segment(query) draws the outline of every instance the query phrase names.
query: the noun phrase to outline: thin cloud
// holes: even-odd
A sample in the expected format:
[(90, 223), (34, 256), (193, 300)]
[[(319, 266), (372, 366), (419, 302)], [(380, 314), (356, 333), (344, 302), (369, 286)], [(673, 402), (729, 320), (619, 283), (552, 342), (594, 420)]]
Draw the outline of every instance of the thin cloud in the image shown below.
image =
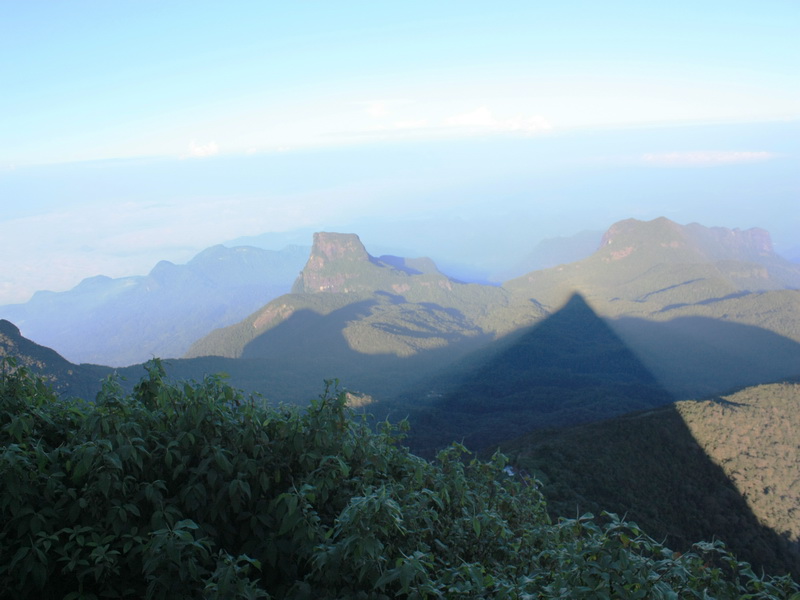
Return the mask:
[(367, 104), (367, 114), (371, 117), (376, 118), (380, 118), (388, 116), (390, 112), (389, 107), (389, 103), (386, 101), (374, 101)]
[[(114, 210), (107, 210), (107, 200), (102, 200), (71, 207), (59, 207), (51, 212), (2, 221), (4, 235), (0, 237), (0, 250), (9, 276), (0, 281), (0, 305), (27, 301), (36, 290), (62, 291), (72, 288), (84, 278), (100, 274), (112, 277), (147, 273), (162, 259), (184, 263), (202, 249), (225, 239), (312, 225), (315, 218), (332, 219), (345, 203), (330, 203), (330, 192), (325, 190), (314, 193), (287, 195), (270, 199), (259, 196), (203, 198), (194, 197), (155, 201), (133, 201), (116, 203)], [(361, 206), (353, 201), (354, 211), (362, 212)]]
[(189, 149), (187, 157), (196, 158), (200, 158), (213, 156), (219, 154), (219, 148), (216, 142), (212, 141), (204, 144), (199, 144), (193, 141), (189, 145)]
[(505, 129), (509, 131), (518, 131), (528, 133), (536, 133), (552, 129), (552, 126), (544, 117), (537, 115), (529, 117), (520, 117), (508, 120), (503, 123)]
[(410, 101), (405, 99), (381, 99), (357, 102), (358, 106), (362, 107), (368, 116), (377, 120), (384, 119), (395, 114), (399, 108), (410, 103)]
[(497, 119), (487, 107), (483, 106), (472, 111), (447, 118), (444, 122), (445, 126), (465, 129), (502, 132), (536, 133), (552, 129), (552, 125), (542, 116), (536, 115), (527, 117), (519, 116), (508, 119)]
[(485, 107), (480, 107), (470, 112), (461, 114), (449, 118), (445, 120), (445, 125), (457, 127), (479, 127), (496, 128), (498, 123), (491, 113), (489, 109)]
[(392, 124), (379, 125), (371, 127), (369, 131), (373, 133), (385, 133), (396, 132), (405, 130), (428, 131), (428, 121), (425, 119), (409, 119), (407, 120), (402, 120), (391, 123)]
[(393, 123), (393, 128), (398, 130), (409, 129), (422, 129), (428, 126), (428, 122), (426, 119), (411, 119), (407, 120), (404, 120)]
[(763, 151), (693, 151), (689, 152), (647, 153), (641, 156), (643, 163), (660, 166), (674, 166), (678, 167), (693, 166), (713, 166), (733, 164), (762, 162), (776, 157), (774, 153)]

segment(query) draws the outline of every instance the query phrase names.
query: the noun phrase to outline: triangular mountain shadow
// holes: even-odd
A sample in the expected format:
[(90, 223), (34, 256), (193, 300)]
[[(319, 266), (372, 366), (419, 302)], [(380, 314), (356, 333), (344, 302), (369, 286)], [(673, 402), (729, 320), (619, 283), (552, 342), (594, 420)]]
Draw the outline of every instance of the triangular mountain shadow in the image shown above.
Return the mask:
[(599, 420), (668, 403), (673, 399), (606, 323), (596, 315), (580, 294), (575, 293), (562, 308), (537, 324), (472, 356), (418, 394), (416, 399), (409, 394), (391, 408), (391, 416), (404, 417), (404, 410), (413, 424), (408, 443), (414, 451), (427, 456), (453, 440), (463, 441), (471, 449), (490, 449), (499, 443), (538, 428), (566, 426)]
[[(564, 429), (535, 431), (501, 446), (514, 465), (540, 480), (551, 514), (570, 517), (588, 512), (599, 514), (603, 510), (616, 513), (637, 524), (650, 536), (661, 540), (674, 551), (687, 552), (696, 541), (722, 539), (738, 558), (774, 574), (790, 573), (796, 578), (800, 577), (800, 546), (760, 522), (743, 495), (697, 441), (675, 403), (654, 410)], [(713, 426), (724, 428), (734, 426), (729, 421), (714, 418)], [(681, 402), (689, 407), (719, 401)], [(752, 457), (745, 456), (741, 459), (753, 461)], [(726, 411), (738, 409), (727, 405)]]
[[(723, 317), (689, 316), (678, 316), (667, 321), (654, 321), (632, 317), (620, 317), (610, 321), (612, 327), (666, 388), (678, 399), (693, 399), (726, 392), (733, 389), (800, 376), (800, 346), (795, 328), (794, 339), (757, 326), (734, 322)], [(786, 328), (797, 325), (792, 320), (793, 313), (779, 311), (765, 304), (763, 312), (787, 320)]]

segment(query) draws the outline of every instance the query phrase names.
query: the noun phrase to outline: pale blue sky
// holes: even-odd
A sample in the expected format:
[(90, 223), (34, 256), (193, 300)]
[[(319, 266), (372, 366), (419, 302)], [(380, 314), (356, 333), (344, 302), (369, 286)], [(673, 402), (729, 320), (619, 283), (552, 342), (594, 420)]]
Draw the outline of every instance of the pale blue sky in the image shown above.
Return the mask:
[[(368, 239), (370, 224), (398, 219), (484, 218), (483, 213), (523, 215), (542, 226), (531, 237), (576, 233), (556, 228), (569, 213), (576, 227), (607, 228), (609, 219), (660, 216), (712, 225), (769, 227), (785, 247), (798, 229), (800, 86), (800, 2), (792, 1), (564, 2), (255, 2), (41, 1), (0, 2), (0, 187), (3, 269), (0, 273), (0, 303), (25, 300), (36, 289), (67, 289), (86, 276), (144, 273), (160, 258), (182, 261), (206, 246), (243, 235), (305, 227), (322, 228), (359, 223)], [(407, 239), (407, 248), (436, 253), (435, 241)], [(596, 184), (581, 191), (580, 178)]]

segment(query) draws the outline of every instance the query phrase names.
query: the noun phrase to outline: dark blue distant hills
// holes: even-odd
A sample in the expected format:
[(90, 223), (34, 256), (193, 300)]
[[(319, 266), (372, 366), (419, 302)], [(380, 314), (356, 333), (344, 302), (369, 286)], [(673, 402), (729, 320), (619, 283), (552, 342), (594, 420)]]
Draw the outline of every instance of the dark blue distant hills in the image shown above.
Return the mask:
[(239, 321), (270, 300), (288, 291), (308, 257), (308, 247), (288, 246), (280, 252), (245, 246), (229, 247), (218, 245), (204, 250), (183, 266), (162, 260), (145, 276), (133, 276), (113, 279), (105, 276), (90, 277), (71, 290), (63, 292), (37, 292), (27, 303), (0, 306), (0, 317), (15, 323), (27, 338), (54, 349), (72, 362), (121, 366), (144, 362), (153, 357), (181, 357), (193, 342), (213, 330)]

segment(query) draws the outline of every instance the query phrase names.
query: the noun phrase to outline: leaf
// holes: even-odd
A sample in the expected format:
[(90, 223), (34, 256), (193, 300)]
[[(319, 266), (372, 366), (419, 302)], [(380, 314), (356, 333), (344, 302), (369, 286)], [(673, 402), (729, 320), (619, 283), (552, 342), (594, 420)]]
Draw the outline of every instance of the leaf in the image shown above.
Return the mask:
[(381, 576), (375, 583), (375, 587), (382, 589), (388, 584), (396, 580), (400, 577), (401, 573), (400, 568), (396, 568), (385, 571)]
[(472, 526), (476, 536), (480, 537), (481, 531), (481, 524), (478, 518), (479, 517), (473, 517), (472, 522)]
[(14, 565), (21, 560), (28, 554), (31, 549), (30, 547), (20, 547), (15, 554), (10, 564), (10, 569), (13, 569)]
[(188, 529), (197, 530), (200, 526), (191, 519), (184, 519), (179, 521), (175, 525), (174, 530), (182, 529)]

